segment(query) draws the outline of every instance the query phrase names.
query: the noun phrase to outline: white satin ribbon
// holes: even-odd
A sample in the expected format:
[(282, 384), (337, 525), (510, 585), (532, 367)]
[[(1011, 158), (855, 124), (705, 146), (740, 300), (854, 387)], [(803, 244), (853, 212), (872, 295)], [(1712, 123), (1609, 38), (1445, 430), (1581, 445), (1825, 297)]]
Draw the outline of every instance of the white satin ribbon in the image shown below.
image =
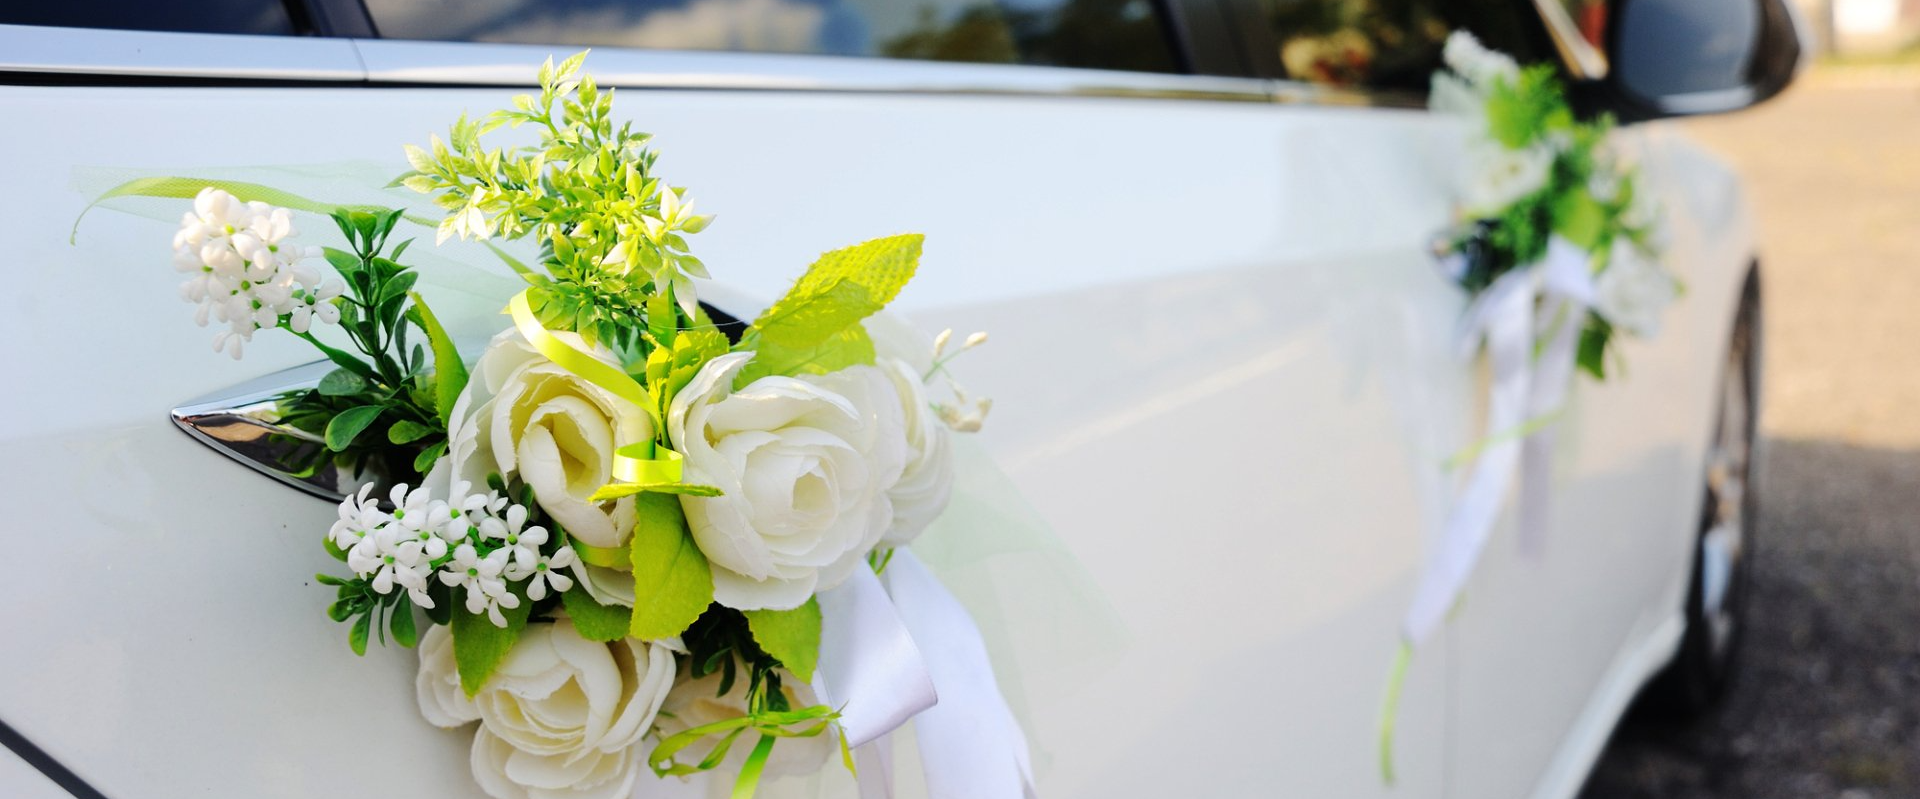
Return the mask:
[(1469, 358), (1483, 339), (1492, 374), (1486, 435), (1493, 437), (1476, 458), (1464, 488), (1445, 519), (1444, 526), (1418, 582), (1412, 604), (1403, 623), (1403, 633), (1409, 642), (1420, 643), (1440, 624), (1470, 572), (1490, 532), (1519, 460), (1519, 439), (1499, 435), (1523, 423), (1529, 386), (1535, 297), (1533, 269), (1515, 269), (1495, 280), (1470, 306), (1462, 325), (1461, 354)]
[[(1518, 471), (1526, 472), (1521, 495), (1523, 540), (1537, 553), (1544, 526), (1550, 476), (1552, 438), (1545, 430), (1522, 436), (1525, 426), (1559, 410), (1572, 376), (1573, 358), (1586, 309), (1594, 302), (1589, 253), (1556, 236), (1541, 261), (1499, 277), (1472, 303), (1463, 320), (1458, 341), (1461, 356), (1468, 359), (1484, 345), (1492, 374), (1485, 438), (1461, 494), (1449, 510), (1444, 526), (1416, 587), (1414, 598), (1403, 624), (1403, 635), (1413, 645), (1424, 641), (1444, 619), (1477, 562)], [(1536, 360), (1536, 337), (1546, 335)], [(1546, 313), (1536, 321), (1535, 313), (1544, 302)]]
[(999, 690), (983, 639), (967, 611), (911, 552), (902, 549), (895, 552), (883, 576), (899, 614), (926, 656), (941, 701), (914, 718), (914, 728), (930, 799), (1031, 799), (1035, 792), (1027, 740)]
[(822, 614), (821, 651), (813, 686), (821, 701), (840, 710), (839, 724), (849, 746), (854, 747), (861, 799), (887, 799), (893, 796), (893, 765), (889, 733), (912, 719), (930, 799), (1020, 799), (1033, 796), (1033, 781), (1026, 739), (999, 690), (979, 631), (966, 610), (907, 548), (894, 551), (882, 579), (863, 567), (840, 586), (817, 595)]
[[(1588, 311), (1596, 302), (1591, 253), (1555, 235), (1541, 265), (1540, 296), (1544, 314), (1538, 321), (1535, 367), (1527, 405), (1527, 419), (1542, 419), (1561, 411), (1574, 375), (1577, 349)], [(1557, 432), (1555, 425), (1546, 425), (1527, 436), (1522, 446), (1519, 503), (1519, 542), (1522, 554), (1535, 559), (1542, 556), (1550, 517), (1553, 449)]]
[(894, 730), (919, 713), (935, 705), (938, 699), (929, 666), (878, 576), (863, 566), (839, 586), (816, 595), (822, 616), (820, 656), (812, 685), (821, 702), (840, 711), (839, 726), (850, 747), (859, 747)]

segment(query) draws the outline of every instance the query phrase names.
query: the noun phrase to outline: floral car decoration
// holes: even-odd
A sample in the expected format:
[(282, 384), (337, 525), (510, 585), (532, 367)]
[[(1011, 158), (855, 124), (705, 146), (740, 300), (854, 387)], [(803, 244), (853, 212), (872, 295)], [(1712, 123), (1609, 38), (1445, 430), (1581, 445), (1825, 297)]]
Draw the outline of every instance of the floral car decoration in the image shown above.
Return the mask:
[[(826, 253), (752, 324), (728, 330), (698, 300), (695, 280), (709, 275), (687, 241), (713, 221), (658, 175), (648, 135), (611, 120), (613, 94), (579, 72), (585, 53), (539, 71), (541, 92), (405, 151), (411, 168), (394, 183), (429, 196), (446, 214), (437, 224), (390, 209), (331, 207), (350, 249), (300, 246), (291, 210), (258, 199), (288, 196), (248, 183), (200, 187), (174, 239), (174, 262), (199, 324), (221, 323), (212, 347), (237, 359), (258, 333), (280, 330), (308, 341), (338, 368), (281, 405), (283, 421), (325, 440), (325, 458), (370, 480), (342, 502), (322, 542), (346, 573), (319, 577), (337, 593), (328, 611), (360, 654), (372, 638), (419, 648), (419, 712), (441, 728), (474, 727), (472, 772), (491, 797), (625, 797), (647, 778), (733, 771), (737, 795), (750, 795), (763, 775), (809, 773), (890, 729), (936, 701), (910, 650), (903, 691), (827, 681), (831, 666), (881, 658), (872, 649), (901, 639), (885, 592), (926, 574), (903, 549), (944, 511), (952, 488), (951, 434), (978, 430), (990, 406), (950, 381), (948, 361), (986, 341), (982, 332), (955, 344), (946, 332), (926, 346), (873, 320), (916, 272), (923, 237), (897, 234)], [(446, 240), (532, 240), (540, 256), (531, 266), (494, 250), (528, 285), (507, 307), (512, 321), (469, 366), (418, 291), (397, 228), (422, 221)], [(984, 692), (942, 684), (939, 699), (1009, 720), (989, 674)], [(995, 746), (1027, 782), (1023, 739), (1010, 723)], [(911, 636), (941, 636), (980, 649), (978, 632), (965, 620)], [(537, 143), (504, 149), (483, 144), (497, 129), (534, 129)], [(823, 652), (823, 624), (845, 623), (837, 650)], [(293, 197), (305, 211), (328, 207)]]
[(1523, 68), (1509, 56), (1487, 49), (1470, 32), (1456, 31), (1443, 47), (1444, 68), (1432, 77), (1432, 107), (1465, 120), (1467, 136), (1457, 189), (1460, 224), (1435, 243), (1441, 269), (1471, 297), (1460, 331), (1459, 350), (1464, 357), (1485, 351), (1491, 379), (1483, 437), (1447, 461), (1447, 468), (1469, 467), (1424, 567), (1402, 627), (1402, 646), (1393, 666), (1381, 726), (1382, 773), (1392, 780), (1392, 726), (1402, 681), (1414, 649), (1440, 626), (1454, 606), (1500, 514), (1508, 490), (1518, 475), (1519, 537), (1523, 547), (1538, 552), (1546, 526), (1554, 434), (1576, 369), (1602, 380), (1619, 371), (1616, 342), (1620, 334), (1655, 337), (1663, 311), (1678, 296), (1680, 285), (1658, 262), (1665, 241), (1650, 194), (1615, 142), (1612, 119), (1582, 120), (1570, 107), (1555, 67), (1544, 63)]

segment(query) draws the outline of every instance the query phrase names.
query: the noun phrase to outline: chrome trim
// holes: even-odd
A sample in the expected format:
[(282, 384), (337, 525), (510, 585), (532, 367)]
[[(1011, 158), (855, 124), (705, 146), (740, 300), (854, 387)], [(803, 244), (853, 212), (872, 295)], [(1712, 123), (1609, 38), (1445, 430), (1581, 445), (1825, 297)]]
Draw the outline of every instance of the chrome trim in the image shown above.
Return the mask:
[[(1424, 108), (1424, 98), (1364, 92), (1285, 80), (1031, 66), (783, 54), (595, 48), (593, 72), (602, 85), (630, 88), (1119, 98)], [(506, 44), (179, 33), (0, 25), (0, 72), (365, 83), (373, 85), (533, 86), (540, 61), (572, 48)]]
[(347, 40), (291, 36), (263, 36), (65, 28), (0, 24), (0, 72), (17, 72), (191, 78), (338, 81), (362, 81), (366, 74), (353, 43)]
[(1563, 61), (1578, 80), (1602, 80), (1608, 75), (1610, 68), (1607, 56), (1583, 37), (1580, 33), (1577, 24), (1568, 14), (1561, 0), (1533, 0), (1533, 5), (1542, 17), (1546, 27)]
[(322, 361), (270, 374), (217, 393), (197, 398), (172, 410), (170, 416), (181, 429), (199, 441), (258, 472), (311, 495), (337, 502), (365, 481), (361, 476), (343, 473), (329, 461), (306, 473), (297, 466), (303, 459), (311, 459), (325, 447), (319, 436), (278, 423), (279, 398), (317, 386), (321, 378), (335, 368), (330, 362)]
[[(1023, 66), (810, 55), (594, 48), (592, 71), (600, 85), (639, 88), (961, 94), (1058, 95), (1268, 102), (1273, 96), (1268, 82), (1260, 79)], [(354, 39), (371, 83), (533, 86), (540, 62), (570, 48), (527, 45)]]

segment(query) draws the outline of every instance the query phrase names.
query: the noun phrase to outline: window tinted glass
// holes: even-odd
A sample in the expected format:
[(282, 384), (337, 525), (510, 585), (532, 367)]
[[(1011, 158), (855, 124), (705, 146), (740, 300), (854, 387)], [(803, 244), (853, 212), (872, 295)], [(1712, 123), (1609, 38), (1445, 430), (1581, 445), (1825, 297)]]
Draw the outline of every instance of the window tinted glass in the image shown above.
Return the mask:
[(156, 0), (0, 0), (0, 24), (240, 34), (288, 35), (296, 32), (292, 19), (282, 0), (196, 0), (192, 4), (163, 2)]
[(1452, 30), (1463, 28), (1475, 33), (1487, 46), (1510, 53), (1524, 62), (1536, 59), (1529, 33), (1529, 4), (1507, 0), (1260, 0), (1274, 29), (1283, 67), (1291, 79), (1338, 86), (1426, 93), (1433, 70), (1439, 66), (1441, 47)]
[(1010, 63), (1170, 72), (1176, 66), (1151, 0), (364, 0), (382, 36), (390, 38), (815, 54)]

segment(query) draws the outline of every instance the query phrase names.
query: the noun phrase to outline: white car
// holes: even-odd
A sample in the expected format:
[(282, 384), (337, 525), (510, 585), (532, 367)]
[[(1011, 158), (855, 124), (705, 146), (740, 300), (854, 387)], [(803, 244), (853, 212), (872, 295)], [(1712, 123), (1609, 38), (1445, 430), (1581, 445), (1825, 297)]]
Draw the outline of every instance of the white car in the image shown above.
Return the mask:
[[(130, 177), (164, 174), (274, 177), (373, 190), (406, 167), (399, 148), (526, 89), (540, 60), (594, 45), (589, 67), (668, 154), (663, 166), (721, 220), (696, 246), (727, 278), (703, 297), (745, 316), (822, 250), (902, 230), (928, 235), (920, 276), (896, 305), (926, 329), (991, 330), (992, 343), (964, 364), (969, 388), (998, 400), (981, 442), (1066, 547), (1047, 559), (1085, 590), (1076, 610), (1024, 603), (1022, 592), (961, 591), (996, 644), (1005, 690), (1026, 722), (1044, 797), (1573, 797), (1626, 705), (1653, 677), (1680, 708), (1704, 706), (1726, 680), (1740, 624), (1759, 343), (1756, 234), (1739, 176), (1656, 118), (1739, 109), (1781, 91), (1801, 61), (1797, 24), (1784, 0), (463, 0), (244, 0), (66, 3), (19, 1), (0, 6), (0, 228), (8, 245), (0, 454), (8, 567), (0, 581), (0, 795), (11, 797), (474, 797), (464, 742), (412, 714), (414, 653), (389, 646), (356, 659), (323, 613), (330, 593), (308, 579), (333, 564), (319, 544), (334, 507), (273, 476), (259, 436), (227, 413), (315, 375), (299, 342), (260, 340), (239, 365), (210, 351), (176, 294), (166, 249), (181, 201), (129, 201), (81, 216), (102, 190)], [(1424, 109), (1425, 88), (1446, 31), (1461, 26), (1524, 60), (1562, 64), (1585, 111), (1610, 111), (1666, 211), (1667, 265), (1686, 285), (1658, 337), (1624, 342), (1625, 374), (1576, 382), (1552, 467), (1552, 523), (1538, 553), (1519, 547), (1509, 506), (1448, 625), (1412, 662), (1398, 716), (1395, 783), (1383, 781), (1376, 745), (1383, 695), (1407, 604), (1449, 489), (1439, 461), (1478, 435), (1486, 374), (1453, 347), (1466, 296), (1436, 269), (1430, 242), (1454, 220), (1452, 177), (1465, 125)], [(421, 267), (449, 326), (473, 336), (498, 329), (504, 267), (447, 257)]]

